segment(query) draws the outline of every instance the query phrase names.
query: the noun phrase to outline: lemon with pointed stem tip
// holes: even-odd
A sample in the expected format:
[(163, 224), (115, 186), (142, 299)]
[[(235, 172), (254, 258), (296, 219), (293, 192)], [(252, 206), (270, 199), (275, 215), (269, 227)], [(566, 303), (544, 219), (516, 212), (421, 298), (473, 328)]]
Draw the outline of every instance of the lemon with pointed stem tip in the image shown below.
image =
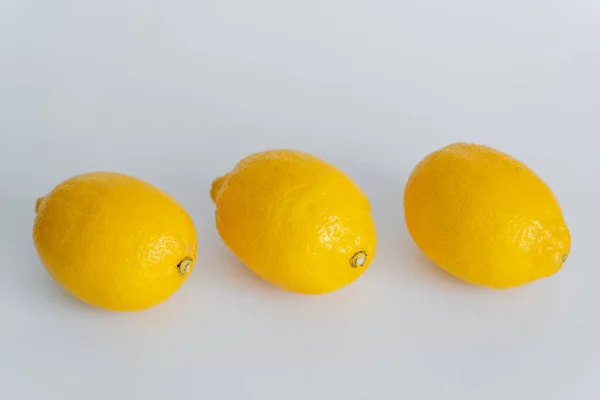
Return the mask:
[(346, 175), (334, 166), (314, 156), (299, 151), (287, 150), (271, 150), (250, 155), (239, 162), (232, 171), (214, 181), (211, 190), (211, 196), (216, 205), (216, 223), (219, 233), (226, 244), (242, 261), (246, 266), (263, 279), (283, 289), (304, 294), (320, 294), (334, 291), (354, 281), (368, 268), (375, 255), (376, 235), (369, 202), (362, 190)]
[(570, 251), (571, 237), (558, 202), (549, 187), (526, 165), (510, 156), (492, 148), (474, 144), (457, 143), (433, 152), (417, 165), (406, 184), (404, 199), (406, 221), (409, 231), (419, 248), (438, 266), (456, 277), (473, 284), (496, 289), (503, 289), (518, 286), (555, 274), (563, 265)]
[(105, 309), (119, 311), (133, 311), (148, 308), (162, 302), (173, 294), (191, 274), (196, 257), (197, 249), (195, 228), (187, 212), (169, 195), (142, 180), (122, 174), (105, 172), (96, 172), (75, 176), (61, 183), (46, 196), (37, 200), (33, 239), (43, 265), (53, 278), (66, 290), (84, 302)]

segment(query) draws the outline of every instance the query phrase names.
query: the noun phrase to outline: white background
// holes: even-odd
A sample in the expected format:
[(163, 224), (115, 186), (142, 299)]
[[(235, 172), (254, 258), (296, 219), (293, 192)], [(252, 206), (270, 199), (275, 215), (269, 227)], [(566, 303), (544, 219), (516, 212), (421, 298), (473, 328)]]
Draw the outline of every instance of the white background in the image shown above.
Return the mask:
[[(596, 0), (305, 0), (53, 1), (3, 0), (0, 11), (0, 399), (439, 399), (474, 400), (527, 399), (562, 400), (597, 399), (600, 395), (600, 273), (598, 251), (600, 155), (600, 3)], [(457, 140), (492, 145), (524, 161), (546, 180), (560, 200), (573, 237), (572, 256), (556, 276), (518, 289), (498, 292), (468, 286), (439, 271), (420, 254), (405, 230), (402, 206), (403, 186), (413, 166), (429, 152)], [(377, 258), (363, 277), (343, 290), (322, 297), (302, 296), (277, 290), (254, 277), (222, 244), (215, 229), (209, 183), (251, 152), (280, 147), (309, 151), (337, 165), (360, 184), (371, 200), (379, 237)], [(114, 170), (138, 176), (171, 193), (189, 211), (197, 227), (201, 257), (192, 276), (173, 298), (152, 310), (133, 314), (108, 313), (88, 307), (65, 294), (42, 269), (31, 240), (35, 199), (69, 176), (92, 170)]]

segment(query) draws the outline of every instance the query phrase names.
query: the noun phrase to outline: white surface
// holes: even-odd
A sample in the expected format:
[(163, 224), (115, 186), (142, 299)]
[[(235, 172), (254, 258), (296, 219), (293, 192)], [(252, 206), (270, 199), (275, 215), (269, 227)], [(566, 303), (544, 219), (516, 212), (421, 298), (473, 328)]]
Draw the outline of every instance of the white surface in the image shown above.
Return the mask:
[[(406, 0), (349, 0), (67, 1), (4, 0), (0, 5), (0, 391), (1, 399), (406, 399), (502, 400), (507, 399), (597, 399), (600, 395), (598, 217), (600, 158), (600, 6), (598, 0)], [(412, 167), (427, 153), (454, 141), (473, 141), (494, 146), (523, 160), (545, 179), (561, 201), (573, 238), (572, 256), (558, 275), (519, 289), (497, 292), (466, 286), (435, 269), (417, 250), (405, 230), (402, 207), (402, 187)], [(360, 281), (334, 294), (317, 297), (295, 295), (272, 288), (249, 273), (222, 244), (216, 232), (209, 192), (210, 181), (248, 153), (278, 146), (310, 151), (336, 164), (360, 184), (371, 199), (379, 238), (377, 259)], [(96, 169), (122, 171), (148, 180), (175, 196), (191, 213), (198, 231), (201, 259), (192, 277), (172, 299), (151, 310), (135, 314), (112, 314), (87, 307), (62, 292), (41, 267), (30, 238), (35, 199), (70, 175)]]

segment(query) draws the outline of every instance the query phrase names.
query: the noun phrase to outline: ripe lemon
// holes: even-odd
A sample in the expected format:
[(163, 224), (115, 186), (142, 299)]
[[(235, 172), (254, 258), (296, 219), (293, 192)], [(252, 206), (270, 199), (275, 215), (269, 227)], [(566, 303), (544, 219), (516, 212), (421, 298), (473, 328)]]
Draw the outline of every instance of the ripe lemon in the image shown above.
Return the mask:
[(570, 251), (570, 235), (557, 201), (548, 186), (528, 167), (508, 155), (494, 149), (480, 145), (457, 143), (428, 155), (412, 172), (405, 189), (404, 204), (407, 227), (418, 247), (437, 265), (454, 276), (476, 285), (498, 289), (514, 287), (554, 274), (561, 268)]
[(66, 290), (83, 301), (101, 308), (118, 311), (134, 311), (154, 306), (171, 296), (191, 274), (197, 251), (196, 235), (192, 221), (184, 209), (168, 195), (144, 181), (122, 174), (103, 172), (94, 172), (73, 177), (61, 183), (45, 197), (38, 200), (33, 235), (35, 245), (43, 265), (53, 278)]
[(216, 204), (216, 222), (219, 233), (226, 244), (252, 271), (265, 280), (277, 286), (290, 291), (307, 294), (319, 294), (333, 291), (354, 281), (366, 270), (375, 255), (376, 237), (369, 201), (358, 186), (337, 168), (314, 156), (297, 151), (287, 150), (272, 150), (251, 155), (240, 161), (230, 173), (213, 181), (211, 196)]

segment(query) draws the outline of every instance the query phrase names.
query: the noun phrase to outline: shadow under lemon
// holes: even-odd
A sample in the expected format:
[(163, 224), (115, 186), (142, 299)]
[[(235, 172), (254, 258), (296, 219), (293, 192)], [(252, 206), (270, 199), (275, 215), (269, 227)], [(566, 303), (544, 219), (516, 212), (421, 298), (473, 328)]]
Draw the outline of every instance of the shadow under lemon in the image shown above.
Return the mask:
[(3, 277), (0, 287), (4, 296), (8, 296), (8, 301), (19, 305), (20, 309), (30, 309), (33, 315), (44, 310), (51, 312), (87, 312), (92, 311), (100, 314), (102, 311), (79, 300), (66, 291), (50, 277), (39, 259), (33, 241), (31, 232), (35, 217), (36, 196), (30, 197), (22, 196), (3, 198), (0, 209), (5, 211), (7, 215), (0, 215), (0, 220), (12, 228), (0, 231), (0, 252)]
[(370, 201), (378, 238), (377, 255), (370, 268), (372, 274), (382, 275), (380, 279), (389, 279), (400, 287), (409, 284), (417, 284), (435, 287), (447, 287), (463, 289), (467, 287), (476, 288), (449, 274), (438, 267), (427, 257), (421, 251), (414, 242), (407, 229), (404, 214), (403, 200), (406, 172), (391, 175), (391, 173), (383, 175), (379, 172), (366, 170), (353, 177), (366, 193)]

